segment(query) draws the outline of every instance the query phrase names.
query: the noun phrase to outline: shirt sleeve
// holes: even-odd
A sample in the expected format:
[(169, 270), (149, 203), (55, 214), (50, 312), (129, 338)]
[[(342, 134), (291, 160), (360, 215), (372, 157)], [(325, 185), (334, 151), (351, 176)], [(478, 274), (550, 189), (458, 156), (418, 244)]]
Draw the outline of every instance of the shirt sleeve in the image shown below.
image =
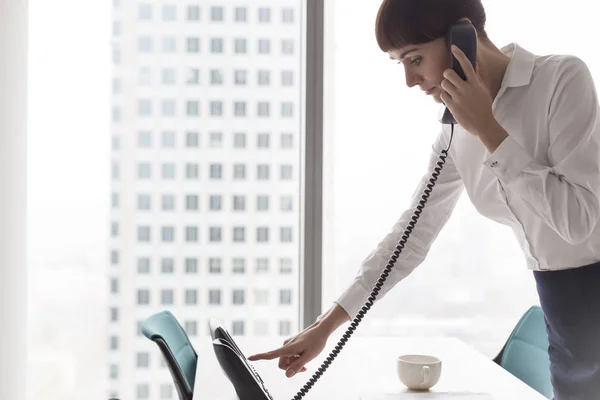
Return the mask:
[(600, 214), (600, 120), (597, 95), (591, 74), (584, 62), (575, 57), (570, 57), (556, 66), (554, 84), (555, 90), (548, 108), (548, 124), (549, 142), (548, 157), (550, 165), (543, 165), (536, 161), (509, 135), (493, 153), (485, 160), (484, 165), (492, 171), (506, 189), (519, 196), (524, 202), (530, 211), (540, 218), (568, 243), (577, 244), (587, 240), (594, 230)]
[[(411, 273), (425, 258), (433, 242), (449, 218), (464, 187), (463, 183), (449, 154), (441, 171), (415, 227), (409, 237), (406, 244), (381, 289), (376, 300), (380, 300), (392, 287)], [(442, 132), (432, 147), (428, 170), (419, 183), (412, 197), (410, 208), (403, 212), (391, 230), (363, 262), (352, 283), (335, 302), (341, 306), (353, 319), (365, 303), (391, 257), (396, 246), (402, 237), (412, 218), (414, 211), (420, 202), (438, 162), (443, 149), (447, 149), (447, 140)]]

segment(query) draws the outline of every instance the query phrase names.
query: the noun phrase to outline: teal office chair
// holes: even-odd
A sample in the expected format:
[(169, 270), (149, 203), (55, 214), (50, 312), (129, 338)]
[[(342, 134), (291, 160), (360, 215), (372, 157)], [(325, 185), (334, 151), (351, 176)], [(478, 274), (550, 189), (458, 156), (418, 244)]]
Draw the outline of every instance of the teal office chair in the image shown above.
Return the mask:
[(143, 335), (157, 344), (164, 357), (174, 382), (180, 400), (192, 400), (194, 391), (195, 378), (197, 365), (197, 355), (186, 333), (174, 316), (170, 312), (165, 310), (149, 317), (143, 321), (141, 328)]
[(549, 399), (553, 396), (550, 373), (550, 364), (548, 352), (549, 343), (547, 336), (546, 325), (542, 309), (538, 306), (532, 306), (520, 319), (503, 348), (494, 360), (499, 365), (512, 374)]

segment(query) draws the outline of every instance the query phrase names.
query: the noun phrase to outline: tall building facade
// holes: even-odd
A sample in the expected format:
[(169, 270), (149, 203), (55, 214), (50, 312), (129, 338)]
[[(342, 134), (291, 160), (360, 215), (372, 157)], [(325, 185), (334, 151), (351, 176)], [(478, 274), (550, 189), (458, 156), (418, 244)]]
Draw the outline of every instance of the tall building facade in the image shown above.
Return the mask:
[(107, 394), (124, 399), (176, 399), (176, 393), (159, 354), (140, 333), (140, 322), (151, 314), (167, 308), (177, 317), (192, 340), (202, 340), (207, 334), (207, 320), (214, 315), (223, 321), (233, 335), (258, 335), (287, 336), (298, 329), (298, 282), (300, 217), (301, 91), (301, 1), (293, 0), (232, 1), (150, 0), (114, 0), (112, 16), (112, 123), (110, 240)]

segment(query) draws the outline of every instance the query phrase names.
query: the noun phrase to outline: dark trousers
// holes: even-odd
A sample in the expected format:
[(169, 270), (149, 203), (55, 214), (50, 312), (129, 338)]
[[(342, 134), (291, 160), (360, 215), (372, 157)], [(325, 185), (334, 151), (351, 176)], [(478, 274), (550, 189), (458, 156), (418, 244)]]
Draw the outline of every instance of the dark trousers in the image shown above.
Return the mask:
[(545, 315), (549, 344), (550, 369), (555, 400), (600, 400), (600, 262), (574, 269), (555, 271), (533, 271), (542, 309)]

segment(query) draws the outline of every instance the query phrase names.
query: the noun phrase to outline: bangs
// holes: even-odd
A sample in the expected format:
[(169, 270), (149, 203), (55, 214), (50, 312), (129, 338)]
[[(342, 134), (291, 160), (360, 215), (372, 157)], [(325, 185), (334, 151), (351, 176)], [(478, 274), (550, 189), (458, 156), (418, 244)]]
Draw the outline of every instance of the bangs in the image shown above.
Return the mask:
[(445, 0), (385, 0), (381, 5), (377, 14), (375, 30), (377, 43), (383, 52), (404, 47), (408, 45), (415, 45), (429, 42), (444, 36), (448, 28), (454, 20), (456, 11), (447, 8)]

